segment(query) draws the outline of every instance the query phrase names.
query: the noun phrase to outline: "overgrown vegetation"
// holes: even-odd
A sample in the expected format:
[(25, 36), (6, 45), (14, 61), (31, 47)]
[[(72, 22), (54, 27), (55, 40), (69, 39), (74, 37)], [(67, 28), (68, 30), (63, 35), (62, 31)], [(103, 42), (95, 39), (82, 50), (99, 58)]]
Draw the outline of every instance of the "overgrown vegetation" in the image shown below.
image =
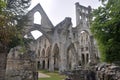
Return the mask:
[(11, 48), (16, 46), (20, 44), (23, 45), (23, 38), (22, 33), (23, 27), (27, 21), (26, 18), (27, 20), (25, 13), (26, 15), (26, 9), (30, 6), (29, 2), (30, 4), (30, 0), (0, 0), (0, 80), (5, 80), (6, 65), (7, 59), (7, 55), (9, 51)]
[(30, 5), (30, 1), (32, 0), (11, 0), (3, 1), (5, 0), (0, 0), (0, 5), (1, 3), (0, 8), (1, 8), (0, 11), (1, 11), (0, 14), (0, 43), (1, 43), (3, 48), (7, 48), (9, 52), (10, 48), (12, 48), (18, 45), (22, 45), (24, 44), (23, 35), (22, 36), (24, 25), (25, 27), (27, 20), (28, 22), (28, 19), (26, 15), (27, 9)]
[(93, 34), (97, 40), (99, 47), (99, 48), (101, 52), (102, 61), (111, 62), (113, 62), (120, 61), (120, 0), (101, 0), (102, 4), (102, 6), (101, 6), (97, 9), (93, 11), (94, 20), (92, 21), (91, 30)]

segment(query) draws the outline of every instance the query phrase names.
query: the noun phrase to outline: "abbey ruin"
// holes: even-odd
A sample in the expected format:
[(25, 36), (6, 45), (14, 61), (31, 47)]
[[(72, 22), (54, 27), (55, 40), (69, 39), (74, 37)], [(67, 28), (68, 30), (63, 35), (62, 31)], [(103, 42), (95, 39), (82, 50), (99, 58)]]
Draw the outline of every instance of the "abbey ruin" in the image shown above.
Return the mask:
[[(31, 50), (34, 51), (37, 56), (37, 65), (38, 69), (46, 69), (50, 71), (58, 70), (61, 72), (75, 68), (77, 66), (82, 66), (86, 67), (89, 66), (90, 63), (96, 63), (96, 62), (99, 57), (98, 51), (93, 37), (90, 31), (91, 9), (92, 10), (90, 6), (86, 7), (83, 6), (78, 3), (75, 4), (76, 10), (76, 27), (73, 28), (72, 25), (71, 18), (67, 17), (61, 22), (58, 25), (54, 26), (53, 25), (44, 11), (40, 4), (39, 4), (36, 6), (30, 11), (27, 14), (30, 20), (28, 23), (28, 26), (25, 27), (25, 31), (29, 37), (29, 38), (33, 38), (30, 32), (31, 31), (38, 30), (44, 34), (40, 37), (40, 38), (33, 42), (31, 46)], [(35, 24), (34, 21), (34, 14), (37, 12), (39, 12), (41, 16), (41, 24)]]
[(90, 63), (95, 63), (95, 62), (99, 56), (98, 53), (98, 49), (97, 51), (96, 45), (94, 41), (94, 39), (90, 31), (91, 9), (92, 10), (90, 6), (86, 7), (79, 5), (79, 3), (77, 3), (75, 4), (76, 8), (76, 24), (77, 24), (75, 28), (72, 27), (71, 18), (68, 18), (68, 17), (60, 23), (54, 27), (51, 23), (50, 21), (45, 14), (45, 12), (43, 15), (43, 11), (44, 12), (40, 6), (41, 5), (38, 5), (29, 13), (33, 14), (37, 11), (39, 11), (42, 17), (41, 21), (41, 25), (36, 25), (35, 23), (35, 27), (39, 27), (41, 32), (43, 32), (43, 36), (40, 37), (37, 42), (37, 46), (36, 49), (37, 49), (36, 53), (38, 56), (38, 67), (41, 69), (47, 69), (51, 71), (53, 71), (56, 69), (60, 71), (63, 71), (72, 69), (76, 67), (77, 66), (83, 66), (87, 67)]
[[(91, 12), (92, 10), (91, 6), (85, 7), (81, 5), (77, 2), (75, 5), (76, 11), (76, 27), (73, 27), (72, 25), (71, 18), (67, 17), (61, 22), (58, 25), (54, 26), (53, 25), (44, 11), (40, 4), (37, 5), (31, 10), (27, 13), (29, 20), (24, 27), (24, 31), (23, 36), (27, 36), (26, 38), (32, 39), (32, 41), (28, 44), (26, 49), (24, 53), (20, 50), (22, 50), (22, 46), (18, 46), (10, 50), (10, 51), (7, 58), (6, 78), (8, 78), (5, 80), (38, 80), (38, 74), (37, 70), (40, 69), (45, 69), (49, 71), (51, 71), (58, 70), (60, 73), (71, 70), (74, 70), (75, 68), (82, 67), (83, 72), (85, 68), (87, 71), (88, 69), (87, 68), (92, 65), (94, 65), (95, 68), (95, 63), (96, 65), (99, 61), (100, 55), (97, 46), (97, 44), (93, 36), (90, 31), (90, 22), (92, 18)], [(96, 71), (96, 74), (101, 77), (96, 77), (100, 80), (103, 80), (103, 74), (104, 72), (101, 73), (101, 70), (106, 68), (106, 72), (107, 72), (107, 68), (111, 69), (113, 68), (109, 66), (111, 65), (107, 65), (98, 69), (99, 74), (98, 75)], [(33, 37), (31, 33), (31, 31), (35, 31), (33, 30), (37, 30), (41, 32), (42, 32), (43, 35), (36, 40)], [(39, 21), (40, 19), (40, 24), (38, 24), (34, 23), (34, 16), (36, 12), (39, 12), (41, 16), (41, 18), (38, 17)], [(111, 70), (108, 70), (107, 76), (111, 75)], [(92, 79), (81, 79), (84, 80), (94, 80)], [(73, 80), (77, 80), (78, 78), (77, 79), (73, 79)], [(110, 80), (108, 79), (104, 79), (105, 80)], [(119, 74), (118, 71), (117, 74)], [(78, 76), (81, 77), (81, 76), (82, 75)], [(118, 80), (120, 79), (115, 79)], [(102, 74), (102, 78), (101, 76)]]

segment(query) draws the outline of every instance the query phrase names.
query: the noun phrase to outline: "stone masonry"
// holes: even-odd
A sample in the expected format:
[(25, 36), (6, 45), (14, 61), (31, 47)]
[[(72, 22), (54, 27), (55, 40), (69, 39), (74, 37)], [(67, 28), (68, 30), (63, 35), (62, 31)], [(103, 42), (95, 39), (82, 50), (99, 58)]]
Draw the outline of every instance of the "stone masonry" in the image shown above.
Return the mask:
[[(92, 10), (90, 6), (86, 7), (83, 6), (78, 3), (75, 4), (76, 10), (76, 27), (73, 28), (72, 25), (71, 18), (67, 17), (61, 22), (58, 25), (54, 26), (53, 25), (44, 11), (40, 4), (36, 5), (33, 9), (29, 11), (27, 15), (28, 15), (29, 21), (25, 27), (24, 32), (24, 37), (26, 34), (28, 39), (29, 38), (33, 39), (33, 38), (30, 32), (36, 30), (37, 30), (43, 33), (43, 35), (35, 41), (29, 44), (30, 48), (27, 50), (32, 51), (34, 51), (34, 55), (36, 55), (35, 62), (37, 62), (37, 68), (40, 69), (45, 69), (50, 71), (59, 70), (60, 74), (61, 73), (65, 71), (74, 69), (77, 66), (81, 66), (85, 68), (86, 68), (92, 63), (97, 63), (97, 59), (101, 56), (99, 56), (97, 48), (96, 43), (90, 31), (91, 9)], [(11, 74), (9, 70), (11, 69), (12, 70), (13, 68), (17, 70), (16, 68), (17, 68), (22, 71), (20, 67), (20, 66), (25, 67), (25, 65), (29, 64), (29, 60), (26, 60), (27, 56), (29, 57), (27, 54), (26, 57), (22, 58), (24, 60), (22, 61), (19, 60), (21, 59), (18, 51), (17, 54), (12, 55), (14, 54), (13, 53), (19, 49), (15, 50), (11, 53), (11, 51), (8, 56), (8, 61), (6, 73), (7, 71), (8, 75)], [(41, 16), (40, 20), (40, 24), (38, 24), (34, 23), (34, 14), (37, 12), (39, 12)], [(29, 74), (33, 74), (31, 72), (25, 73)], [(30, 64), (34, 63), (34, 61), (30, 63)], [(22, 70), (25, 71), (30, 71), (28, 70)], [(16, 55), (17, 55), (16, 59), (15, 56)], [(22, 62), (24, 63), (26, 64), (22, 64)], [(31, 59), (31, 58), (32, 57), (28, 58)], [(12, 62), (9, 61), (12, 60)], [(34, 66), (33, 70), (35, 68)], [(15, 75), (13, 76), (18, 76), (16, 75)], [(27, 79), (25, 80), (30, 80), (28, 79)], [(36, 73), (36, 68), (35, 71)], [(23, 54), (22, 56), (24, 56)], [(14, 78), (13, 80), (15, 80)], [(20, 78), (19, 80), (21, 80)], [(38, 18), (39, 20), (39, 17)], [(13, 66), (14, 65), (16, 66)]]
[[(30, 12), (29, 10), (28, 16), (30, 20), (31, 21), (27, 23), (30, 25), (25, 27), (25, 31), (27, 34), (27, 36), (30, 32), (31, 31), (38, 30), (44, 34), (36, 41), (36, 50), (38, 66), (39, 69), (46, 69), (50, 71), (59, 70), (59, 72), (63, 72), (67, 70), (73, 69), (77, 66), (83, 66), (86, 68), (91, 63), (96, 63), (98, 58), (100, 57), (98, 53), (98, 52), (95, 40), (94, 40), (93, 36), (90, 31), (91, 9), (92, 10), (90, 6), (86, 7), (83, 6), (78, 3), (75, 4), (76, 10), (76, 27), (73, 28), (72, 25), (71, 18), (67, 17), (61, 22), (58, 25), (54, 26), (53, 25), (44, 11), (40, 4), (36, 5)], [(38, 24), (34, 23), (34, 14), (37, 12), (39, 12), (41, 16), (40, 23), (41, 24)]]

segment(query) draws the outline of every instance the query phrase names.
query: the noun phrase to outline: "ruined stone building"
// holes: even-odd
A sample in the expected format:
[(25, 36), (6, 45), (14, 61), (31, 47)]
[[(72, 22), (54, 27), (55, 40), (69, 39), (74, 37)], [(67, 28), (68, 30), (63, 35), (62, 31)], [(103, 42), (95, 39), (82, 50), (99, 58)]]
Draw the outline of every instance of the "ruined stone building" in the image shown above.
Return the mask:
[[(30, 38), (32, 37), (30, 33), (31, 31), (38, 30), (44, 34), (31, 45), (30, 45), (33, 51), (35, 51), (35, 53), (37, 56), (37, 65), (38, 69), (45, 69), (51, 71), (58, 70), (61, 72), (68, 70), (73, 69), (77, 66), (83, 66), (85, 69), (91, 63), (95, 63), (97, 58), (99, 57), (97, 48), (93, 36), (90, 31), (91, 9), (92, 10), (90, 6), (86, 7), (83, 6), (78, 3), (75, 4), (76, 10), (76, 27), (73, 28), (72, 25), (71, 18), (67, 17), (61, 22), (58, 25), (54, 26), (53, 25), (44, 11), (40, 4), (36, 5), (32, 10), (27, 13), (29, 14), (27, 14), (30, 20), (27, 24), (28, 24), (24, 29), (28, 37)], [(38, 19), (40, 19), (40, 23), (41, 24), (38, 24), (34, 23), (34, 14), (37, 12), (39, 12), (41, 16), (40, 18), (38, 16)]]
[(66, 17), (64, 20), (57, 25), (55, 26), (53, 26), (51, 22), (40, 5), (39, 4), (29, 12), (31, 16), (31, 14), (33, 15), (37, 10), (41, 15), (41, 24), (34, 24), (34, 26), (40, 29), (36, 29), (40, 31), (44, 34), (37, 40), (36, 54), (38, 55), (37, 61), (38, 59), (38, 68), (43, 69), (47, 69), (51, 71), (53, 71), (56, 69), (60, 71), (63, 71), (72, 69), (76, 67), (77, 66), (84, 66), (89, 65), (90, 62), (95, 62), (97, 57), (99, 57), (98, 55), (98, 51), (97, 51), (95, 43), (92, 35), (90, 31), (90, 27), (91, 11), (92, 10), (90, 6), (86, 7), (83, 6), (78, 3), (75, 4), (76, 10), (76, 27), (72, 28), (71, 18)]

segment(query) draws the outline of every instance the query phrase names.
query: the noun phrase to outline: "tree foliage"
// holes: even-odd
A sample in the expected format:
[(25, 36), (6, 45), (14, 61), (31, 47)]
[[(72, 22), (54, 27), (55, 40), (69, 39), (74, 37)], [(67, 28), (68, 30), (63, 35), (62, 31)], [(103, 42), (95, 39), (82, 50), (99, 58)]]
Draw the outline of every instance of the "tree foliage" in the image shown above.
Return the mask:
[(0, 14), (2, 10), (6, 5), (5, 2), (2, 0), (0, 0)]
[[(27, 21), (27, 17), (26, 15), (27, 9), (30, 5), (30, 0), (7, 0), (7, 2), (5, 2), (2, 0), (0, 2), (1, 5), (2, 4), (1, 6), (0, 4), (0, 10), (1, 10), (0, 15), (0, 46), (2, 43), (2, 47), (6, 48), (10, 48), (9, 49), (16, 46), (16, 45), (23, 44), (22, 41), (23, 43), (22, 37), (23, 39), (22, 32), (23, 27)], [(6, 4), (3, 4), (4, 2)]]
[(28, 9), (30, 5), (31, 0), (7, 0), (7, 6), (6, 4), (7, 9), (11, 11), (14, 15), (25, 15), (26, 11), (27, 13), (26, 9)]
[(120, 61), (120, 0), (101, 0), (102, 4), (102, 6), (101, 6), (97, 9), (93, 11), (94, 19), (92, 22), (91, 29), (91, 30), (93, 34), (97, 40), (99, 47), (99, 48), (101, 52), (101, 56), (103, 61), (112, 62), (116, 61)]

